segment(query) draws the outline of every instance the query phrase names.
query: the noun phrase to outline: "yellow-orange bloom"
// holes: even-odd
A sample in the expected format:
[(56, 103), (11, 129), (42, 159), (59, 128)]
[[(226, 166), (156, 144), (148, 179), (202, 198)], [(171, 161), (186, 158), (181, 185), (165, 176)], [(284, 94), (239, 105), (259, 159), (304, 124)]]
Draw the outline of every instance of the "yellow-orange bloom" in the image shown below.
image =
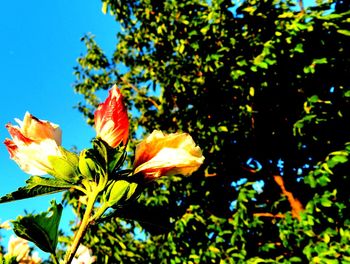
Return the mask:
[(51, 171), (52, 167), (48, 157), (51, 156), (62, 156), (59, 147), (61, 140), (62, 132), (58, 125), (37, 118), (27, 112), (24, 117), (23, 121), (15, 119), (19, 126), (14, 126), (11, 124), (7, 124), (6, 126), (13, 140), (7, 138), (4, 142), (10, 154), (10, 156), (21, 168), (21, 169), (29, 174), (36, 175), (43, 175)]
[(2, 223), (0, 223), (0, 229), (5, 229), (10, 230), (11, 228), (9, 220), (6, 221)]
[(29, 255), (30, 251), (30, 248), (27, 240), (24, 239), (19, 237), (11, 236), (8, 243), (8, 251), (6, 255), (8, 255), (12, 257), (16, 257), (16, 261), (20, 264), (37, 264), (41, 263), (41, 260), (36, 251), (32, 256)]
[(175, 175), (180, 174), (186, 176), (190, 175), (200, 167), (204, 160), (201, 149), (197, 146), (190, 135), (186, 133), (181, 133), (163, 134), (161, 131), (155, 130), (145, 139), (138, 144), (136, 148), (135, 159), (134, 163), (135, 173), (142, 173), (146, 179), (155, 179), (162, 176)]
[(123, 102), (123, 98), (121, 93), (115, 84), (109, 92), (109, 96), (107, 98), (104, 103), (100, 104), (95, 112), (94, 117), (95, 127), (98, 137), (105, 141), (108, 145), (114, 148), (118, 146), (122, 141), (125, 146), (127, 142), (129, 134), (129, 123), (127, 114), (127, 110)]
[(28, 244), (28, 241), (19, 237), (11, 236), (8, 243), (8, 255), (16, 257), (16, 259), (18, 262), (28, 257), (30, 250), (30, 248)]

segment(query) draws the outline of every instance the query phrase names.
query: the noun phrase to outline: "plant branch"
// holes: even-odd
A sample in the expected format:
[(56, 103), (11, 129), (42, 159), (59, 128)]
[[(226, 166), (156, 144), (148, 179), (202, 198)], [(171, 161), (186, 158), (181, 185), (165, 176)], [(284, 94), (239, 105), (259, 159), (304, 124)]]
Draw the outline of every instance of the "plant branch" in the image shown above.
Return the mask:
[(74, 237), (73, 242), (65, 257), (64, 262), (66, 264), (70, 264), (74, 257), (77, 251), (79, 245), (87, 229), (91, 222), (90, 219), (98, 193), (99, 193), (98, 190), (93, 190), (88, 196), (88, 200), (86, 210), (85, 210), (83, 218), (80, 224), (79, 228)]
[[(140, 90), (135, 86), (129, 82), (123, 77), (119, 78), (127, 85), (131, 88), (136, 92), (139, 94), (140, 94)], [(150, 102), (155, 106), (158, 111), (160, 110), (160, 108), (159, 104), (152, 99), (153, 98), (145, 97), (145, 101), (146, 100)]]

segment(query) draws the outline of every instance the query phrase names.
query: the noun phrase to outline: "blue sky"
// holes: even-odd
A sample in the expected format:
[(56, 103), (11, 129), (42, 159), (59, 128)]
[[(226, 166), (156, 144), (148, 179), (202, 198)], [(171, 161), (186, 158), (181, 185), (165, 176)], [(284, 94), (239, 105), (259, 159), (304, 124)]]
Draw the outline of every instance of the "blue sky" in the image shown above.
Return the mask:
[[(48, 120), (60, 125), (63, 131), (63, 146), (69, 149), (74, 145), (81, 149), (90, 146), (90, 140), (95, 134), (94, 130), (86, 124), (83, 116), (73, 107), (82, 98), (74, 92), (72, 86), (75, 80), (73, 73), (73, 67), (77, 65), (76, 61), (77, 57), (85, 52), (85, 48), (80, 39), (84, 34), (90, 32), (96, 35), (96, 40), (105, 51), (110, 54), (114, 49), (118, 27), (112, 16), (101, 13), (101, 1), (67, 0), (52, 1), (42, 0), (34, 0), (30, 1), (3, 1), (0, 10), (0, 90), (2, 94), (0, 108), (0, 197), (15, 190), (23, 185), (28, 176), (20, 170), (16, 163), (10, 160), (8, 152), (2, 142), (9, 136), (4, 124), (10, 122), (14, 123), (14, 118), (22, 118), (27, 110), (40, 119)], [(40, 212), (48, 208), (50, 200), (56, 198), (60, 200), (61, 194), (29, 199), (0, 205), (0, 221), (15, 218), (26, 210), (30, 212)], [(63, 213), (64, 220), (61, 226), (65, 226), (72, 215), (68, 207)], [(2, 236), (7, 237), (13, 233), (0, 231)]]

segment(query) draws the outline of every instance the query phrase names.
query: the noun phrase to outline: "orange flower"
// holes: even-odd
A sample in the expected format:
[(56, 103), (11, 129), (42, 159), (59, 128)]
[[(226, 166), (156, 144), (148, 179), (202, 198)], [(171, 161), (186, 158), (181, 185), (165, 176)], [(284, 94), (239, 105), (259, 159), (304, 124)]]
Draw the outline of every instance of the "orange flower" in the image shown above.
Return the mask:
[(95, 123), (95, 127), (98, 137), (105, 141), (109, 145), (114, 148), (118, 146), (122, 141), (125, 146), (127, 142), (129, 134), (129, 123), (127, 114), (127, 110), (123, 102), (123, 98), (121, 93), (115, 84), (109, 92), (109, 95), (104, 103), (100, 104), (95, 112), (94, 119)]
[(30, 252), (30, 248), (27, 240), (23, 239), (19, 237), (11, 236), (8, 243), (8, 253), (5, 255), (8, 255), (12, 257), (16, 257), (16, 261), (20, 264), (37, 264), (41, 263), (41, 259), (36, 251), (31, 257), (29, 254)]
[(163, 176), (180, 174), (186, 176), (190, 175), (200, 167), (204, 160), (201, 149), (197, 146), (190, 135), (185, 133), (176, 133), (165, 135), (161, 131), (155, 130), (145, 139), (137, 145), (136, 149), (134, 165), (135, 173), (142, 173), (146, 178), (151, 180)]
[(21, 168), (21, 169), (29, 174), (36, 175), (43, 175), (50, 172), (52, 168), (51, 164), (48, 159), (49, 156), (62, 156), (59, 147), (61, 140), (62, 132), (58, 125), (42, 120), (40, 120), (27, 112), (24, 117), (23, 121), (16, 119), (15, 120), (20, 126), (14, 126), (8, 123), (6, 126), (13, 140), (7, 139), (4, 142), (10, 154), (10, 156)]
[(16, 257), (16, 259), (18, 262), (28, 257), (29, 256), (30, 248), (28, 244), (28, 241), (19, 237), (11, 236), (9, 241), (8, 244), (8, 255)]

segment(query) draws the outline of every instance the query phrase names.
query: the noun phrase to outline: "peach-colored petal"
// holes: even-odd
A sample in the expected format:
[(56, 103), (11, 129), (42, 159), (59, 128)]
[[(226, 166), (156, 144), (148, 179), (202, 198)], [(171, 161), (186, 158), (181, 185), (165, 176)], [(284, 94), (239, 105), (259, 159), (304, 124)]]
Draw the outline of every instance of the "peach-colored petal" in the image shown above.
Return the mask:
[(19, 124), (21, 131), (21, 132), (25, 137), (29, 138), (34, 141), (39, 141), (50, 138), (50, 139), (54, 139), (58, 145), (61, 145), (61, 142), (62, 132), (59, 126), (53, 123), (43, 120), (41, 120), (32, 115), (28, 112), (27, 111), (22, 122), (18, 119), (14, 120)]
[(11, 226), (9, 220), (6, 221), (2, 223), (0, 223), (0, 229), (4, 229), (9, 230), (11, 229)]
[(30, 250), (30, 248), (28, 244), (28, 241), (19, 237), (13, 236), (11, 236), (8, 243), (8, 255), (16, 257), (16, 260), (19, 262), (23, 259), (28, 257)]
[(153, 158), (137, 167), (135, 170), (135, 173), (144, 172), (146, 177), (157, 174), (161, 174), (161, 176), (165, 176), (174, 175), (180, 174), (186, 176), (190, 175), (200, 167), (204, 160), (204, 156), (194, 156), (190, 153), (184, 149), (162, 148)]
[(31, 256), (29, 261), (26, 263), (34, 264), (38, 264), (42, 262), (41, 258), (39, 257), (39, 253), (35, 251)]
[(13, 159), (21, 168), (25, 172), (31, 175), (43, 175), (48, 173), (52, 171), (52, 166), (49, 160), (49, 156), (62, 156), (61, 152), (55, 141), (50, 139), (46, 139), (37, 144), (33, 143), (28, 145), (24, 145), (18, 148), (13, 157)]
[(6, 126), (13, 140), (7, 138), (4, 142), (9, 152), (11, 158), (20, 166), (22, 170), (30, 174), (43, 175), (52, 171), (51, 165), (48, 159), (49, 156), (62, 156), (59, 147), (61, 140), (62, 133), (60, 128), (55, 124), (45, 121), (39, 119), (27, 112), (23, 121), (15, 119), (19, 126), (8, 124)]
[(159, 131), (155, 130), (145, 139), (138, 144), (136, 148), (134, 167), (135, 169), (134, 173), (143, 173), (144, 177), (150, 179), (156, 178), (163, 176), (181, 174), (185, 176), (190, 175), (200, 167), (204, 160), (201, 150), (195, 143), (190, 135), (185, 133), (175, 133), (166, 135)]

